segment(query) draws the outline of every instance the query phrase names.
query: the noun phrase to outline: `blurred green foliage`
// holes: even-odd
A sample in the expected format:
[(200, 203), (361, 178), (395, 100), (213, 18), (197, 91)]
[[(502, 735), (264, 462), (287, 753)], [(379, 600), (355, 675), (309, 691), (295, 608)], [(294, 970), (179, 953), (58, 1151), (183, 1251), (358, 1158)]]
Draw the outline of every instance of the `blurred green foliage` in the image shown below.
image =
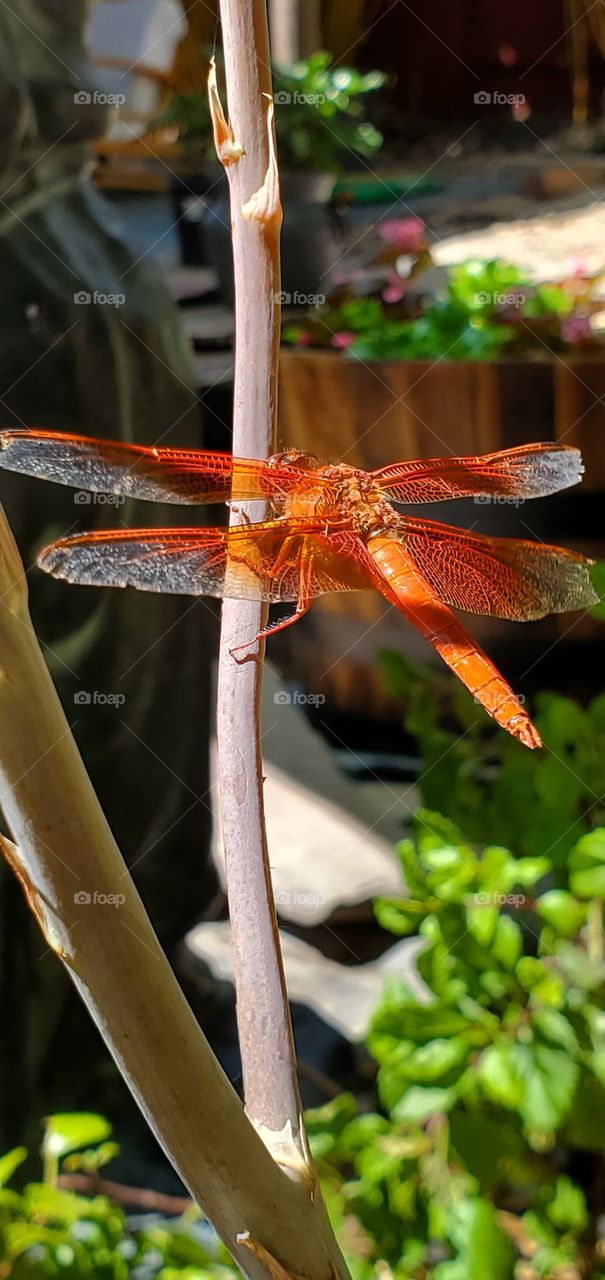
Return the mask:
[(374, 1017), (368, 1047), (377, 1065), (378, 1111), (360, 1115), (355, 1099), (347, 1094), (308, 1116), (312, 1146), (320, 1165), (333, 1217), (349, 1256), (355, 1280), (372, 1280), (384, 1273), (377, 1264), (386, 1263), (394, 1280), (559, 1280), (602, 1279), (597, 1219), (602, 1203), (605, 1138), (605, 968), (602, 906), (605, 898), (605, 829), (584, 835), (571, 852), (565, 887), (553, 888), (546, 856), (516, 858), (498, 843), (478, 851), (449, 820), (425, 810), (418, 815), (413, 836), (398, 847), (401, 866), (410, 897), (376, 903), (380, 924), (396, 935), (418, 934), (421, 949), (416, 965), (426, 987), (424, 1000), (393, 981)]
[[(591, 316), (603, 307), (594, 294), (595, 277), (578, 275), (554, 284), (534, 284), (522, 269), (503, 259), (486, 260), (472, 259), (448, 268), (446, 282), (435, 294), (424, 297), (393, 271), (390, 284), (396, 283), (393, 301), (390, 288), (372, 292), (370, 275), (367, 293), (360, 293), (357, 281), (336, 286), (327, 303), (309, 313), (302, 322), (286, 327), (283, 340), (294, 345), (325, 347), (335, 346), (334, 338), (344, 334), (349, 339), (344, 346), (348, 357), (364, 360), (494, 360), (501, 356), (545, 355), (602, 346), (602, 338), (591, 326)], [(425, 249), (412, 256), (409, 280), (417, 277), (418, 268), (430, 266)]]
[[(362, 73), (353, 68), (332, 65), (332, 56), (324, 51), (319, 51), (290, 67), (275, 67), (273, 79), (276, 125), (280, 163), (284, 169), (339, 173), (350, 164), (351, 156), (370, 157), (382, 146), (382, 135), (366, 118), (365, 98), (385, 84), (386, 76), (378, 71)], [(184, 142), (202, 145), (204, 156), (216, 164), (210, 115), (206, 92), (195, 94), (173, 94), (161, 115), (152, 121), (152, 127), (175, 126)]]
[(547, 855), (553, 864), (555, 879), (565, 874), (564, 867), (570, 851), (582, 835), (605, 821), (605, 695), (596, 696), (585, 708), (572, 699), (549, 691), (537, 695), (534, 719), (544, 742), (544, 750), (532, 752), (495, 727), (459, 681), (453, 681), (445, 670), (412, 666), (400, 653), (385, 652), (380, 656), (383, 674), (390, 694), (405, 698), (407, 709), (405, 717), (406, 728), (416, 738), (423, 763), (418, 782), (424, 804), (450, 817), (472, 842), (500, 842), (518, 855)]
[(380, 70), (363, 73), (351, 67), (332, 66), (332, 54), (319, 50), (309, 58), (290, 67), (276, 67), (274, 75), (274, 93), (276, 108), (276, 124), (280, 164), (285, 169), (341, 172), (356, 156), (371, 157), (380, 149), (383, 139), (381, 134), (366, 118), (366, 98), (384, 85), (386, 77)]
[(47, 1277), (59, 1277), (63, 1280), (81, 1280), (88, 1276), (106, 1280), (224, 1280), (237, 1274), (227, 1252), (218, 1244), (206, 1248), (192, 1228), (199, 1215), (196, 1209), (171, 1223), (150, 1220), (144, 1227), (131, 1227), (121, 1207), (104, 1195), (83, 1196), (57, 1186), (58, 1171), (95, 1174), (118, 1152), (115, 1144), (109, 1141), (110, 1125), (103, 1117), (89, 1113), (69, 1113), (48, 1117), (42, 1147), (45, 1174), (42, 1182), (27, 1184), (20, 1192), (9, 1187), (28, 1153), (21, 1147), (0, 1158), (0, 1276), (12, 1280), (42, 1280)]

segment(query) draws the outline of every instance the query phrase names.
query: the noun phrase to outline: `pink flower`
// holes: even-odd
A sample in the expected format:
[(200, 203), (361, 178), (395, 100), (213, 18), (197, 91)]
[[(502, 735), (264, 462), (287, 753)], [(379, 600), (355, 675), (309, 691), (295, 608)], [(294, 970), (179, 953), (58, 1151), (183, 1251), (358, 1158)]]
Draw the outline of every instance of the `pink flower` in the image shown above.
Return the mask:
[(382, 292), (382, 298), (385, 303), (398, 303), (406, 296), (406, 288), (404, 284), (400, 282), (397, 283), (393, 282), (388, 285)]
[(578, 345), (588, 340), (591, 336), (591, 329), (590, 320), (588, 316), (580, 314), (572, 314), (563, 320), (561, 324), (561, 338), (570, 345)]
[(408, 217), (400, 219), (389, 219), (380, 224), (378, 231), (381, 239), (386, 243), (398, 249), (403, 253), (419, 253), (425, 246), (426, 226), (420, 219), (415, 217)]
[(351, 332), (342, 331), (333, 335), (330, 341), (330, 345), (336, 349), (345, 349), (351, 346), (355, 340), (356, 336), (355, 334)]
[(585, 259), (579, 256), (572, 256), (569, 262), (569, 274), (573, 277), (582, 279), (589, 275)]

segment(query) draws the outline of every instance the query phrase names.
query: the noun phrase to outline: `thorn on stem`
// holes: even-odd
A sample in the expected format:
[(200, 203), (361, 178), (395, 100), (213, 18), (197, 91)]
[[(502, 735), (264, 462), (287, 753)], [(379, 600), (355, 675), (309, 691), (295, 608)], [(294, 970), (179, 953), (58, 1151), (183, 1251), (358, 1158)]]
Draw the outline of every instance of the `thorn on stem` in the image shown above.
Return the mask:
[(218, 89), (216, 70), (216, 61), (214, 56), (211, 61), (208, 76), (208, 88), (209, 104), (213, 130), (215, 146), (218, 158), (225, 168), (237, 163), (246, 154), (243, 146), (235, 141), (233, 131), (225, 116)]
[(283, 216), (280, 195), (279, 173), (276, 150), (274, 122), (274, 103), (272, 98), (265, 94), (268, 99), (267, 122), (269, 157), (269, 161), (264, 181), (260, 189), (252, 195), (242, 208), (242, 216), (249, 221), (256, 221), (266, 226), (273, 226), (278, 230), (281, 226)]

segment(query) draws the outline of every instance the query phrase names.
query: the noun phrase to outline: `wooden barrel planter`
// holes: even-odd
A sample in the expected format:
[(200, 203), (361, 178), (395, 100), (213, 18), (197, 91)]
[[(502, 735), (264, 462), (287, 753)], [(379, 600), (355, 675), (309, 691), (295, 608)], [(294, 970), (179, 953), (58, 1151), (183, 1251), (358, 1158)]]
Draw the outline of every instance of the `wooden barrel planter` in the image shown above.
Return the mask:
[[(363, 364), (329, 352), (282, 350), (280, 378), (280, 445), (297, 448), (368, 470), (399, 459), (428, 457), (446, 454), (481, 454), (533, 441), (554, 440), (581, 447), (587, 472), (580, 490), (524, 504), (455, 502), (416, 509), (417, 513), (482, 532), (560, 542), (598, 557), (605, 554), (605, 523), (601, 515), (605, 483), (605, 360), (599, 357), (489, 362), (402, 362)], [(312, 691), (323, 694), (338, 709), (382, 718), (401, 714), (386, 698), (375, 659), (380, 648), (399, 649), (418, 661), (434, 660), (418, 634), (375, 592), (362, 592), (320, 597), (305, 620), (275, 641), (276, 657)], [(586, 655), (601, 628), (592, 618), (564, 615), (524, 626), (483, 618), (469, 619), (471, 631), (512, 679), (534, 664), (535, 687), (544, 687), (555, 679), (553, 662), (541, 665), (548, 650), (560, 661), (562, 642)]]

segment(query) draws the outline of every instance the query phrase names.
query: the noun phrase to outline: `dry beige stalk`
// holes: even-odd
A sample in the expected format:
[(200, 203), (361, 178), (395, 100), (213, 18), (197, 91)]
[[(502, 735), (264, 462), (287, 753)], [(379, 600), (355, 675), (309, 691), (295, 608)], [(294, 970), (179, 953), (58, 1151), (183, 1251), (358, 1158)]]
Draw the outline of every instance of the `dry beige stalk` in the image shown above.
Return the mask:
[(326, 1218), (309, 1200), (307, 1186), (281, 1170), (264, 1145), (199, 1028), (171, 970), (95, 796), (36, 639), (29, 617), (25, 574), (10, 530), (0, 507), (0, 803), (15, 842), (4, 839), (0, 846), (20, 881), (50, 949), (64, 963), (154, 1133), (196, 1201), (200, 1204), (250, 1280), (274, 1280), (263, 1258), (254, 1256), (239, 1238), (247, 1233), (263, 1243), (270, 1256), (297, 1263), (310, 1280), (329, 1280), (333, 1241)]

